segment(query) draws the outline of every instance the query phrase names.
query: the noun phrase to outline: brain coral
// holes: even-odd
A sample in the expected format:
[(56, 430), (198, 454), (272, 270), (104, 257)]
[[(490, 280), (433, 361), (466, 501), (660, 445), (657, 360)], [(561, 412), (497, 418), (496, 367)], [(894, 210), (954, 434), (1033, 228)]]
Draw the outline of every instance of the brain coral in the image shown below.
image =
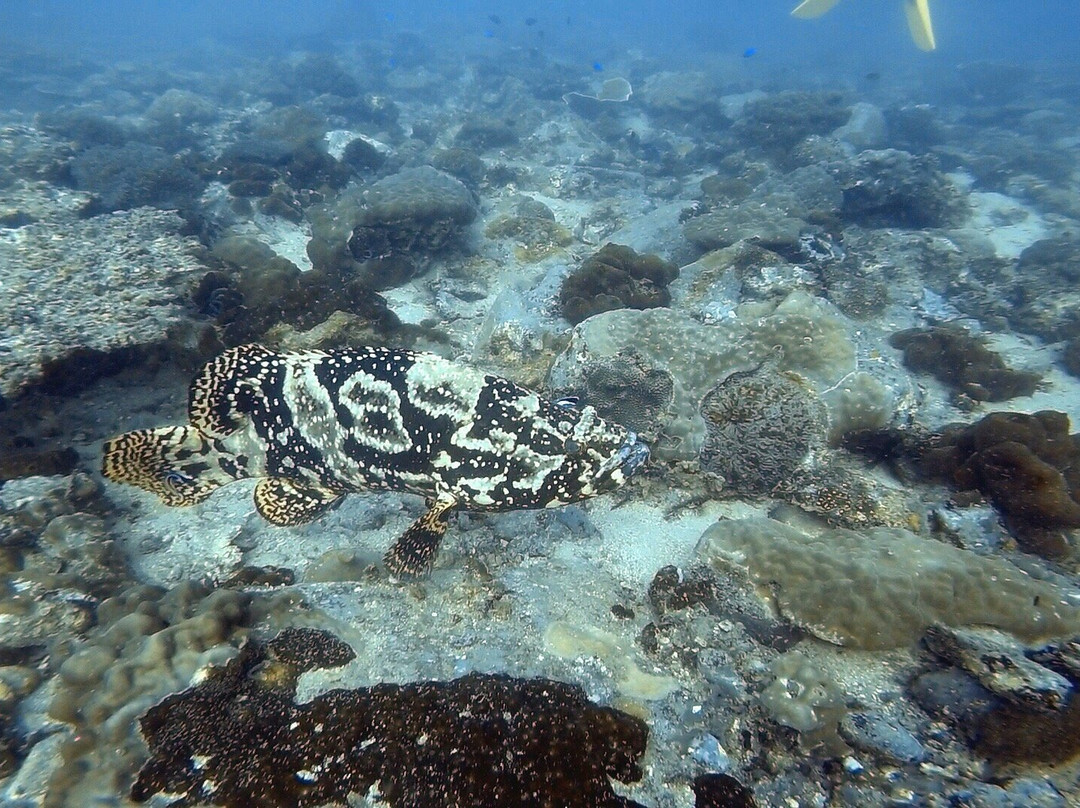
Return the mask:
[(599, 357), (589, 360), (583, 368), (585, 385), (584, 396), (586, 403), (593, 405), (601, 416), (632, 429), (640, 434), (655, 435), (662, 419), (673, 400), (674, 384), (671, 374), (665, 370), (649, 366), (638, 353), (630, 351), (611, 357)]
[(754, 370), (733, 373), (705, 395), (699, 410), (708, 430), (700, 456), (703, 468), (723, 477), (726, 486), (745, 494), (765, 495), (793, 474), (813, 447), (824, 442), (826, 418), (824, 405), (803, 385), (789, 375), (778, 374), (773, 363), (767, 361)]
[(1005, 560), (986, 557), (899, 529), (879, 528), (863, 532), (835, 529), (810, 536), (776, 520), (758, 518), (718, 522), (704, 532), (696, 552), (715, 568), (743, 570), (761, 590), (767, 590), (782, 614), (825, 640), (857, 648), (875, 650), (910, 646), (933, 622), (954, 626), (991, 625), (1031, 642), (1072, 635), (1080, 631), (1080, 605), (1057, 586), (1033, 578)]

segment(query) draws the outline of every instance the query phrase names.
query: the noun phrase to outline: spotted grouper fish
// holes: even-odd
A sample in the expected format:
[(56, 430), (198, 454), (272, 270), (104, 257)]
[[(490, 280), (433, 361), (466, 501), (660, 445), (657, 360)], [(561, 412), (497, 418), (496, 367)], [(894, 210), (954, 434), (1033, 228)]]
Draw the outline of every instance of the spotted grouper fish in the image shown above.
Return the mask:
[(258, 478), (253, 497), (258, 513), (275, 525), (289, 526), (309, 523), (350, 493), (371, 489), (402, 491), (427, 497), (429, 508), (388, 551), (385, 560), (391, 572), (420, 573), (430, 565), (447, 525), (447, 516), (453, 508), (494, 511), (559, 506), (619, 488), (648, 458), (649, 450), (632, 431), (599, 418), (592, 406), (579, 406), (574, 398), (552, 402), (510, 381), (431, 354), (375, 347), (333, 351), (275, 352), (256, 344), (228, 350), (202, 368), (189, 388), (189, 424), (128, 432), (104, 443), (103, 472), (108, 479), (144, 488), (171, 506), (188, 506), (206, 499), (216, 488), (242, 478)]

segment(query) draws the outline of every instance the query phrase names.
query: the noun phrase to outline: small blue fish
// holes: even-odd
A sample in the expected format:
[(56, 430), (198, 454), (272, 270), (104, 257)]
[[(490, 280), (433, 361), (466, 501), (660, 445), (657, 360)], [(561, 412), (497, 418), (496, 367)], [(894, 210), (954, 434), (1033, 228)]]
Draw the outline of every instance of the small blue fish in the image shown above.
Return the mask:
[(593, 61), (592, 67), (595, 72), (601, 72), (605, 69), (602, 63), (598, 61)]
[(489, 29), (483, 31), (483, 37), (488, 38), (493, 38), (495, 35), (493, 31)]
[(749, 58), (753, 56), (757, 53), (757, 47), (748, 47), (742, 54), (742, 58)]

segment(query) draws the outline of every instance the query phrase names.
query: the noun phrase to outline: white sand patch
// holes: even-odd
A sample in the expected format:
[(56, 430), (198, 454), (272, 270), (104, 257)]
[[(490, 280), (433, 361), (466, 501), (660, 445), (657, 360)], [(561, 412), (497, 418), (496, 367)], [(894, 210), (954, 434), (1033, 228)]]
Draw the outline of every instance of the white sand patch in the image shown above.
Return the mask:
[[(752, 505), (738, 502), (708, 503), (698, 511), (690, 510), (676, 517), (666, 516), (664, 508), (642, 502), (631, 502), (613, 509), (614, 498), (605, 497), (595, 502), (589, 510), (589, 518), (604, 537), (597, 547), (590, 548), (592, 555), (612, 576), (624, 584), (640, 590), (645, 588), (659, 569), (668, 565), (685, 566), (693, 562), (695, 548), (703, 532), (721, 517), (742, 518), (762, 513)], [(556, 557), (567, 550), (580, 549), (570, 544), (562, 544), (552, 553)]]
[(972, 207), (972, 214), (964, 229), (974, 231), (988, 239), (997, 255), (1004, 258), (1018, 258), (1022, 251), (1038, 240), (1047, 237), (1049, 230), (1047, 224), (1038, 213), (1014, 198), (995, 192), (971, 192), (968, 197)]

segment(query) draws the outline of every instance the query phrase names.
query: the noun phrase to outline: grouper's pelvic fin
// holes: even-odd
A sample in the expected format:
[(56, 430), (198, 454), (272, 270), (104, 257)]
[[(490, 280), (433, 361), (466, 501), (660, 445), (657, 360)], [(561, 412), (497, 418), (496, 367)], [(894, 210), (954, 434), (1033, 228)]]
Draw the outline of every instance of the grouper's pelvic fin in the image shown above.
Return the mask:
[(260, 479), (256, 486), (253, 496), (256, 508), (259, 514), (270, 523), (279, 526), (295, 526), (309, 523), (340, 502), (344, 495), (313, 483), (274, 477)]
[(924, 51), (933, 51), (936, 46), (928, 4), (928, 0), (904, 0), (904, 9), (911, 37), (918, 48)]
[(192, 427), (176, 426), (128, 432), (105, 442), (103, 448), (102, 473), (109, 480), (136, 486), (156, 494), (166, 504), (172, 506), (189, 506), (203, 501), (217, 488), (246, 475), (217, 450), (212, 441)]
[(447, 516), (458, 503), (452, 498), (429, 501), (429, 509), (412, 524), (384, 556), (384, 562), (391, 573), (410, 575), (418, 575), (427, 571), (431, 564), (447, 527)]

